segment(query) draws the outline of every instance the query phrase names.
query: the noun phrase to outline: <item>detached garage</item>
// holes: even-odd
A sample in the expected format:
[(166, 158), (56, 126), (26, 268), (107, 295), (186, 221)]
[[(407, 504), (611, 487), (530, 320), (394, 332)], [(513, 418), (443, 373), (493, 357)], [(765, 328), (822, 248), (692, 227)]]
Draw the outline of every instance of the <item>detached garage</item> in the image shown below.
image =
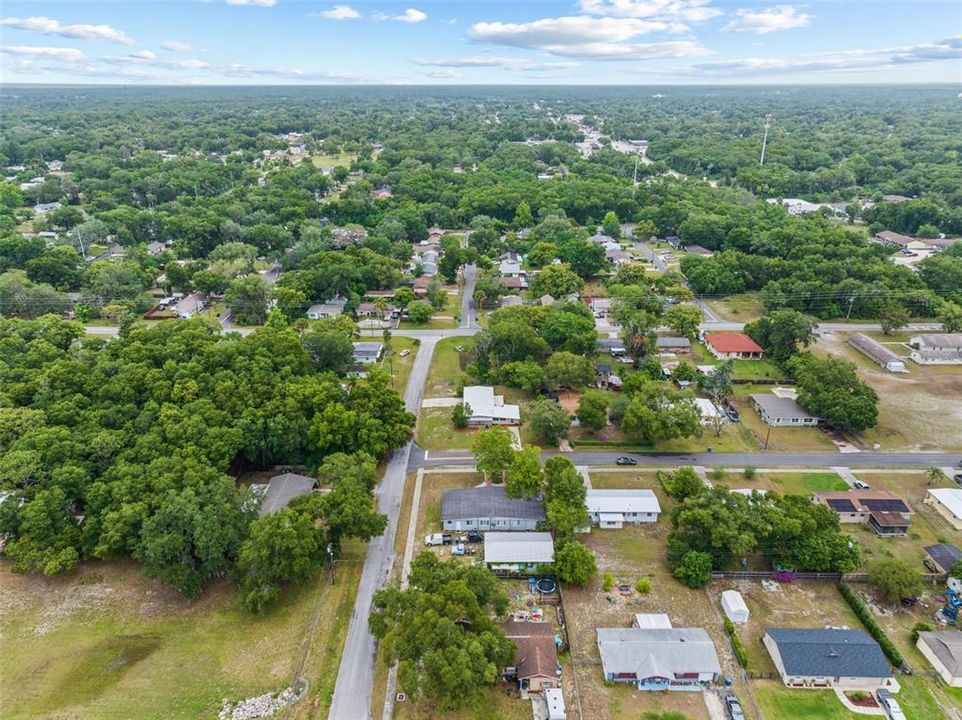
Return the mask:
[(734, 624), (743, 624), (748, 622), (749, 618), (749, 610), (742, 595), (738, 592), (734, 590), (725, 590), (721, 596), (721, 602), (723, 610), (727, 618)]

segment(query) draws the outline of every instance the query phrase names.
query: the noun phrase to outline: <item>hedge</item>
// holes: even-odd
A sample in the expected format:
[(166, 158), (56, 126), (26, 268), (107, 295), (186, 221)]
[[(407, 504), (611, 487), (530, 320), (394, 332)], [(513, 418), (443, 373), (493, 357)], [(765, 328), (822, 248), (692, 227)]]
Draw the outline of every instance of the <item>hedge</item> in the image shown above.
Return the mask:
[(900, 668), (905, 664), (903, 657), (878, 623), (863, 600), (854, 592), (850, 586), (844, 583), (838, 583), (839, 591), (850, 607), (869, 633), (878, 643), (884, 653), (895, 667)]
[(724, 628), (730, 639), (733, 651), (741, 666), (747, 670), (749, 666), (749, 659), (747, 651), (741, 641), (736, 632), (734, 624), (727, 617), (724, 621)]

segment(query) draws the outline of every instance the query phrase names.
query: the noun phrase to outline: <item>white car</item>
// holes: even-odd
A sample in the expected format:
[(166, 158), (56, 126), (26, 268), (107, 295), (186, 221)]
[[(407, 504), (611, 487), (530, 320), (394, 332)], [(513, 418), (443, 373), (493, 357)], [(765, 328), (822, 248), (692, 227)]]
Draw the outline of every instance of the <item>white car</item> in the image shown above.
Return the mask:
[(405, 349), (401, 351), (400, 350), (399, 355), (401, 357), (405, 357), (410, 354), (411, 351), (409, 349)]

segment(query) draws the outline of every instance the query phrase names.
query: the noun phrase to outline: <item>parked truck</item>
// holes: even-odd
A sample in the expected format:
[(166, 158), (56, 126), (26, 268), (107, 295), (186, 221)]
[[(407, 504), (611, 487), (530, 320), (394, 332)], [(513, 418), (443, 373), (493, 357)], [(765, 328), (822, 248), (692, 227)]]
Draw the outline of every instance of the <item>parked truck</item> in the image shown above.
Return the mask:
[(452, 537), (450, 533), (434, 533), (426, 536), (424, 543), (427, 546), (433, 546), (448, 545), (452, 543)]

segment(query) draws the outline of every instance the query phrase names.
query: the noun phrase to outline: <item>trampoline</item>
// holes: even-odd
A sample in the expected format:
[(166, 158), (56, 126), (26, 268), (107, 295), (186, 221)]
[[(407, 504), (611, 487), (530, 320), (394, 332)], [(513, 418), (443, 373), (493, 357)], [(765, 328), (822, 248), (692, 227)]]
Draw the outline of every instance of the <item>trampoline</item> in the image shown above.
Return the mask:
[(543, 594), (550, 594), (556, 591), (557, 587), (556, 582), (550, 578), (543, 578), (538, 580), (536, 586), (539, 592)]

